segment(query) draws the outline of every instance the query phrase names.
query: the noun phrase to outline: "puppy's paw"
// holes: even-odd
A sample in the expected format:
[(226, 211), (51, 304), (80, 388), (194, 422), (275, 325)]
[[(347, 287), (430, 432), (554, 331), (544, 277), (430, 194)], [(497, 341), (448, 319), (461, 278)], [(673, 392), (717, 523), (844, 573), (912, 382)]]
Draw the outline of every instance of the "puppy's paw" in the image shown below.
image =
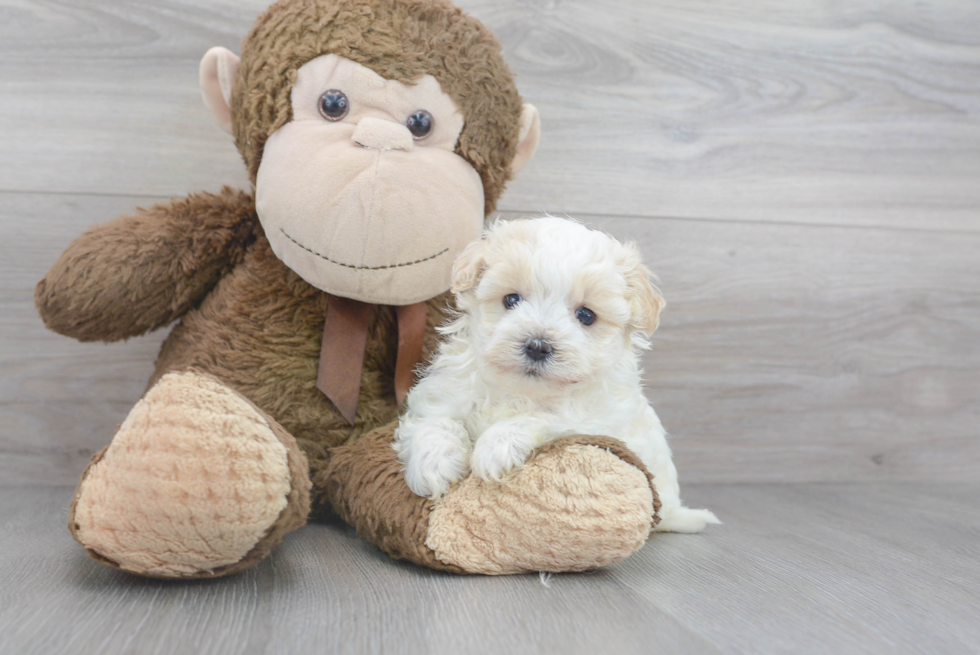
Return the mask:
[(504, 474), (522, 465), (527, 459), (538, 442), (527, 431), (527, 426), (516, 422), (504, 421), (492, 426), (481, 435), (475, 444), (470, 463), (473, 473), (485, 480), (500, 480)]
[(445, 494), (453, 484), (465, 476), (469, 468), (469, 451), (466, 445), (468, 437), (461, 426), (458, 430), (451, 426), (433, 426), (423, 428), (420, 425), (420, 431), (410, 443), (403, 443), (397, 448), (403, 464), (406, 483), (413, 492), (420, 496), (436, 499)]
[(692, 509), (680, 506), (664, 516), (655, 528), (659, 532), (696, 533), (703, 531), (707, 524), (720, 524), (721, 522), (709, 509)]

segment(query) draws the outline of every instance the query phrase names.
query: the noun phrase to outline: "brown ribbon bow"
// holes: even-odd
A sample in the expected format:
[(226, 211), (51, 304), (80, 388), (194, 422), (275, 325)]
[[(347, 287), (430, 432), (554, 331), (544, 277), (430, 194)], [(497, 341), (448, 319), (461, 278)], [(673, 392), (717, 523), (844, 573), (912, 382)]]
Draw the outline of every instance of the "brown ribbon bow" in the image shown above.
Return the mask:
[[(347, 422), (353, 426), (356, 415), (367, 336), (373, 305), (341, 297), (330, 296), (324, 327), (316, 387), (330, 399)], [(421, 357), (426, 324), (426, 309), (424, 301), (410, 305), (396, 307), (398, 334), (398, 346), (395, 375), (395, 395), (399, 405), (403, 403), (414, 380), (415, 369)]]

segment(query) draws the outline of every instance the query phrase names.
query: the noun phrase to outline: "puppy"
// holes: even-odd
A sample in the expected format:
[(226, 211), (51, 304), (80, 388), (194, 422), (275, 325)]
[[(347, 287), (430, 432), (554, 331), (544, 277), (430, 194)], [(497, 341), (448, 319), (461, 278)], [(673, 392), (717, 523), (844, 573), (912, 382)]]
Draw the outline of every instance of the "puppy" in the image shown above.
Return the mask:
[(639, 354), (650, 346), (646, 337), (656, 329), (664, 301), (652, 283), (635, 244), (622, 244), (609, 236), (567, 219), (545, 218), (497, 222), (460, 255), (453, 269), (453, 288), (460, 313), (456, 320), (440, 330), (447, 335), (426, 374), (407, 395), (407, 410), (396, 433), (395, 445), (410, 489), (420, 496), (438, 498), (470, 471), (486, 480), (496, 480), (523, 464), (534, 448), (560, 436), (582, 434), (610, 436), (621, 440), (642, 460), (652, 474), (662, 504), (659, 531), (696, 532), (719, 520), (709, 510), (684, 508), (680, 501), (677, 474), (661, 422), (642, 393)]

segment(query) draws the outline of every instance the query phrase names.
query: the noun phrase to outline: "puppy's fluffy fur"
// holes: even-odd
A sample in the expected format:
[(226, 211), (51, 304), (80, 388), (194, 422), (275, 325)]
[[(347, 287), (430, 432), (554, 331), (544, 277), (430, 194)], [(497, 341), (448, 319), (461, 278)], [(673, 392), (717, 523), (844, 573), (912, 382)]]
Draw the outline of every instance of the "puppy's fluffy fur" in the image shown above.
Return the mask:
[(410, 488), (418, 495), (437, 498), (471, 470), (484, 479), (495, 480), (524, 463), (533, 449), (558, 436), (578, 434), (606, 435), (621, 439), (645, 464), (653, 475), (662, 505), (658, 531), (697, 532), (718, 519), (709, 511), (682, 507), (676, 471), (662, 425), (642, 393), (639, 352), (650, 347), (646, 337), (656, 329), (663, 302), (634, 244), (623, 244), (605, 234), (564, 219), (549, 217), (516, 221), (498, 221), (461, 254), (454, 267), (453, 287), (461, 314), (442, 330), (447, 336), (426, 375), (410, 392), (395, 443)]

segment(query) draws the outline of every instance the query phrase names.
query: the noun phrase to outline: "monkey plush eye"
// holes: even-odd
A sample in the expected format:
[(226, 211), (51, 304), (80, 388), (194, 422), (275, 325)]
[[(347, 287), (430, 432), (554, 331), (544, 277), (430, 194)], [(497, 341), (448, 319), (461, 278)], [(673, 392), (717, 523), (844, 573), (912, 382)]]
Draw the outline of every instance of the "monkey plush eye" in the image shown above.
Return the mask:
[(350, 105), (348, 98), (343, 92), (335, 89), (332, 89), (325, 92), (320, 96), (319, 103), (319, 110), (322, 116), (330, 121), (338, 121), (345, 117), (349, 111)]
[(583, 325), (588, 326), (593, 324), (596, 319), (596, 314), (591, 310), (585, 307), (580, 307), (576, 312), (576, 317)]
[(434, 120), (431, 114), (425, 110), (418, 110), (406, 119), (406, 126), (412, 134), (415, 140), (421, 140), (426, 138), (432, 131), (434, 124)]
[(516, 293), (512, 293), (504, 297), (503, 302), (506, 309), (511, 309), (522, 301), (521, 295)]

